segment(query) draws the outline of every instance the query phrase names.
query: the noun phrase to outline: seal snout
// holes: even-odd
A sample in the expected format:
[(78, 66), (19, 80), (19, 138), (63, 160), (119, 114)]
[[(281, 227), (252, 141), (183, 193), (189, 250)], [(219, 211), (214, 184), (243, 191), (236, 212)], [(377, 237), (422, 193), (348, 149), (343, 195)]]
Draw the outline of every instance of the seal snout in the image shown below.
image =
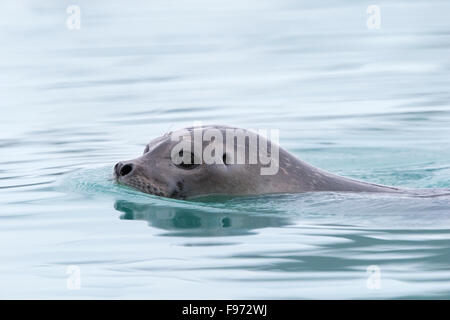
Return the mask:
[(116, 177), (124, 177), (130, 174), (134, 169), (134, 165), (131, 163), (126, 163), (120, 162), (115, 165), (114, 170)]

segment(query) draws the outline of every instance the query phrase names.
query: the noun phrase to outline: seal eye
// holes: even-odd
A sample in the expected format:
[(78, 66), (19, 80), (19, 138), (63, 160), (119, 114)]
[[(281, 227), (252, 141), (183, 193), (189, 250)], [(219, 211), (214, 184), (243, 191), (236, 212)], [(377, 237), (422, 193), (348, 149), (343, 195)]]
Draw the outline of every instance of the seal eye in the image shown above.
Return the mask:
[(144, 154), (145, 154), (149, 151), (149, 147), (148, 144), (145, 148), (145, 149), (143, 153)]
[[(195, 159), (193, 154), (191, 152), (190, 154), (190, 159), (189, 163), (181, 162), (180, 164), (176, 165), (180, 168), (187, 170), (193, 169), (199, 166), (199, 164), (196, 164), (194, 163)], [(179, 152), (179, 156), (182, 157), (183, 157), (184, 154), (182, 150)]]

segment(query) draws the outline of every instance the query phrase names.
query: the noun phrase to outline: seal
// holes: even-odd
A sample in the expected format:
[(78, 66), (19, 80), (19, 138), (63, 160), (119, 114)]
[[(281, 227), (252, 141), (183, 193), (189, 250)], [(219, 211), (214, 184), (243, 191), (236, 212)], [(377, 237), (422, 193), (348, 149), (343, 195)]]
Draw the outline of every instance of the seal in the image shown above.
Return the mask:
[[(114, 168), (114, 179), (119, 183), (149, 194), (178, 199), (184, 199), (212, 195), (227, 195), (238, 196), (283, 193), (326, 192), (374, 192), (393, 193), (402, 191), (397, 188), (360, 181), (335, 175), (317, 168), (301, 160), (268, 139), (253, 131), (225, 126), (209, 126), (205, 127), (191, 127), (168, 133), (151, 141), (145, 148), (143, 155), (135, 159), (117, 163)], [(209, 151), (215, 161), (202, 157), (205, 151)], [(258, 157), (257, 163), (251, 161)], [(195, 139), (196, 135), (204, 139)], [(267, 153), (264, 158), (262, 150)], [(254, 147), (255, 141), (260, 142)], [(220, 135), (226, 139), (219, 139)]]

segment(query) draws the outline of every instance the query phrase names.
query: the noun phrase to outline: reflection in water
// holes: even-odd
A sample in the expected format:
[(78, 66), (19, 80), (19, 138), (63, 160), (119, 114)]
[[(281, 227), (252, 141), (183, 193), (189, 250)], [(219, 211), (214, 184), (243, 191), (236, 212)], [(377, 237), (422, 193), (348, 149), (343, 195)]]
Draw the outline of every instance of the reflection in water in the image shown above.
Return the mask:
[(119, 218), (127, 220), (141, 220), (148, 221), (149, 225), (158, 228), (170, 231), (170, 235), (189, 236), (215, 236), (238, 235), (252, 234), (252, 230), (270, 227), (281, 227), (289, 224), (288, 218), (269, 214), (262, 214), (239, 212), (219, 212), (203, 211), (197, 207), (196, 208), (182, 207), (161, 207), (148, 204), (138, 203), (118, 199), (115, 203), (115, 209), (124, 213)]

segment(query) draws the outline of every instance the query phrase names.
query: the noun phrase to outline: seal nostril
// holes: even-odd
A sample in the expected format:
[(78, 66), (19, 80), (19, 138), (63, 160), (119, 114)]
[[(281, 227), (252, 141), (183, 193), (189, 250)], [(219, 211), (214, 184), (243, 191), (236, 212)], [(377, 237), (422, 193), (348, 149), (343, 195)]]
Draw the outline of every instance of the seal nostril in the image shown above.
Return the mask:
[(125, 176), (129, 174), (133, 169), (133, 165), (131, 164), (126, 164), (121, 167), (119, 172), (121, 176)]

